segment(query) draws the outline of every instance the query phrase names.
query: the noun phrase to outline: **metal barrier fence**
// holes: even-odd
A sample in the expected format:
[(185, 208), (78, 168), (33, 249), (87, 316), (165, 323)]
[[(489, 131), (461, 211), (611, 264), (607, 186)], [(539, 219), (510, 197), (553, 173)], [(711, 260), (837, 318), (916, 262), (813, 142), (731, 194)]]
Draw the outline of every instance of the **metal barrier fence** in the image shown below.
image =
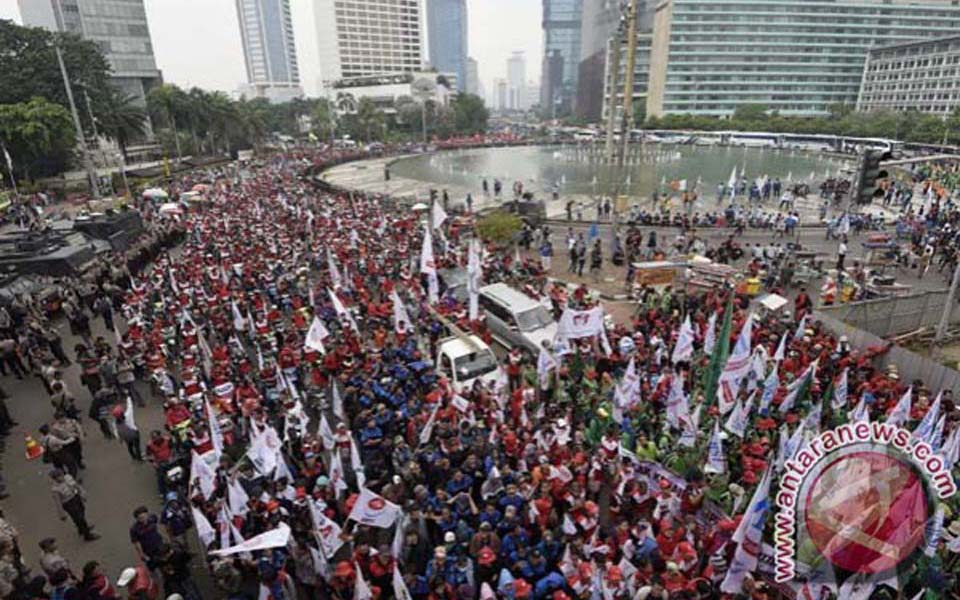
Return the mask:
[[(838, 321), (881, 337), (888, 337), (914, 331), (922, 327), (936, 328), (942, 315), (948, 294), (947, 290), (926, 292), (902, 297), (886, 298), (822, 307), (818, 309), (821, 314), (829, 315)], [(949, 322), (954, 323), (960, 321), (960, 304), (954, 304)]]
[[(902, 382), (908, 383), (914, 380), (921, 380), (930, 389), (936, 391), (948, 389), (953, 390), (955, 395), (960, 394), (960, 372), (899, 346), (892, 346), (888, 351), (874, 359), (875, 366), (885, 368), (892, 363), (896, 365)], [(851, 323), (846, 323), (821, 310), (814, 313), (814, 319), (819, 321), (837, 336), (846, 335), (852, 347), (863, 349), (872, 346), (884, 346), (887, 342), (876, 334), (858, 327)], [(933, 324), (940, 318), (938, 312)]]

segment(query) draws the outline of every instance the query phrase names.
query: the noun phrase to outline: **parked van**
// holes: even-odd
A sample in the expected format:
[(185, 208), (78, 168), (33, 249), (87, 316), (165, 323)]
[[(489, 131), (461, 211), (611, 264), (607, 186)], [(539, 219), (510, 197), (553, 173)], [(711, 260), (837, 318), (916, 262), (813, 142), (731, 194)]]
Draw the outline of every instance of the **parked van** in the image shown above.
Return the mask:
[(496, 357), (488, 345), (475, 335), (465, 335), (440, 340), (436, 365), (437, 374), (447, 377), (452, 384), (455, 391), (462, 393), (472, 388), (478, 378), (485, 384), (496, 381), (500, 374), (500, 368)]
[(559, 327), (547, 309), (542, 304), (519, 291), (503, 283), (496, 283), (479, 289), (479, 304), (485, 315), (487, 324), (495, 340), (508, 347), (521, 347), (538, 356), (544, 340), (553, 343)]

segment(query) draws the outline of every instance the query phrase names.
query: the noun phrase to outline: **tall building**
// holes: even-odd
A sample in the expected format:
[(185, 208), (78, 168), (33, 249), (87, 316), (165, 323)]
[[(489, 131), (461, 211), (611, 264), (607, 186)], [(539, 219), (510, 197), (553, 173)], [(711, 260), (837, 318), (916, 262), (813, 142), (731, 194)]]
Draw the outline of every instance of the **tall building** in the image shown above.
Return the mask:
[(103, 52), (112, 70), (111, 77), (112, 83), (129, 95), (134, 97), (141, 106), (145, 106), (146, 93), (161, 82), (161, 73), (157, 68), (152, 46), (143, 0), (19, 0), (20, 12), (24, 25), (74, 33), (97, 44)]
[(864, 69), (863, 77), (856, 108), (861, 111), (889, 110), (906, 111), (913, 110), (945, 116), (951, 114), (960, 104), (960, 36), (925, 41), (900, 43), (872, 49), (869, 53)]
[(960, 6), (952, 0), (861, 0), (849, 1), (815, 0), (664, 0), (656, 7), (651, 44), (647, 114), (654, 116), (673, 113), (717, 115), (731, 115), (739, 105), (760, 104), (786, 115), (824, 115), (832, 103), (856, 104), (868, 51), (872, 47), (960, 34)]
[(470, 56), (467, 61), (467, 70), (465, 87), (465, 91), (469, 94), (480, 96), (483, 96), (480, 83), (478, 61)]
[[(582, 0), (580, 47), (577, 83), (574, 105), (576, 117), (592, 122), (600, 122), (609, 99), (609, 81), (607, 63), (621, 20), (621, 0)], [(652, 31), (655, 0), (640, 0), (637, 14), (638, 36)], [(634, 81), (641, 82), (645, 89), (647, 77), (645, 68), (639, 59)], [(599, 90), (607, 90), (601, 94)]]
[(494, 109), (501, 112), (507, 111), (511, 109), (509, 102), (510, 98), (508, 81), (504, 79), (499, 78), (494, 80), (493, 101)]
[(582, 0), (543, 0), (543, 10), (542, 25), (544, 37), (544, 46), (542, 76), (540, 90), (540, 105), (545, 114), (552, 117), (563, 116), (570, 113), (576, 93), (580, 59), (581, 39)]
[(426, 0), (427, 25), (429, 48), (429, 61), (436, 70), (443, 73), (454, 73), (458, 82), (457, 89), (464, 92), (466, 88), (468, 61), (468, 18), (466, 0)]
[(303, 95), (300, 81), (289, 0), (236, 0), (248, 82), (247, 92), (254, 97), (265, 97), (274, 102), (283, 102)]
[(387, 74), (420, 72), (423, 68), (424, 56), (423, 26), (419, 0), (317, 0), (314, 5), (320, 64), (320, 89), (331, 94), (333, 82), (343, 79)]
[(523, 110), (527, 108), (524, 104), (526, 97), (526, 59), (523, 51), (514, 51), (511, 56), (507, 61), (508, 104), (507, 108), (514, 110)]

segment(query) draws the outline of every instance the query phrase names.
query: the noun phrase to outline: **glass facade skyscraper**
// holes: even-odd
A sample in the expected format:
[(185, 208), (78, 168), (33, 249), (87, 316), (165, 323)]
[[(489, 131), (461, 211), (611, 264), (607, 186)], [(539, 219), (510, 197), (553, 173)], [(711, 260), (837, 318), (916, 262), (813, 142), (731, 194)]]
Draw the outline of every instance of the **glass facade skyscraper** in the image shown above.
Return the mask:
[(832, 103), (856, 104), (867, 53), (871, 47), (904, 41), (912, 41), (960, 33), (960, 7), (952, 0), (667, 0), (656, 7), (652, 37), (647, 115), (682, 114), (730, 115), (743, 104), (760, 104), (786, 115), (823, 115)]
[(543, 65), (541, 75), (540, 104), (546, 116), (562, 116), (570, 113), (577, 90), (577, 82), (580, 59), (583, 0), (543, 0), (543, 17), (542, 24), (544, 39)]
[(468, 54), (468, 17), (466, 0), (426, 0), (427, 25), (429, 52), (429, 62), (438, 72), (456, 74), (457, 88), (465, 92), (468, 72), (467, 62)]
[(100, 47), (112, 69), (111, 79), (114, 84), (145, 107), (145, 92), (161, 82), (161, 75), (156, 65), (143, 0), (19, 0), (19, 6), (24, 25), (45, 28), (52, 31), (63, 31), (75, 33), (86, 39), (94, 42)]
[(302, 90), (299, 86), (300, 81), (289, 0), (236, 0), (249, 88), (254, 96), (268, 98), (272, 101), (283, 101), (302, 95)]

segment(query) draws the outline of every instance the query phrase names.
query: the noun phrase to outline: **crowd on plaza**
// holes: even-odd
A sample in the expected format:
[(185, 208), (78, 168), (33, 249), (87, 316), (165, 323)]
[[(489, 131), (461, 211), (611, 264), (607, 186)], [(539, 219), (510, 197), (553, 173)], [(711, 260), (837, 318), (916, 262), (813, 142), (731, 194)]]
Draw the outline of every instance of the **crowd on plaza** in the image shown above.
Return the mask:
[[(94, 559), (75, 571), (58, 552), (55, 539), (28, 540), (0, 519), (0, 596), (7, 598), (224, 598), (229, 600), (384, 599), (635, 600), (786, 597), (753, 542), (771, 543), (773, 519), (743, 519), (776, 493), (777, 475), (807, 437), (847, 421), (884, 420), (911, 428), (953, 464), (960, 453), (960, 411), (951, 392), (900, 379), (896, 366), (881, 370), (873, 362), (887, 347), (854, 349), (811, 317), (812, 300), (803, 292), (785, 314), (753, 311), (748, 299), (725, 287), (700, 293), (642, 288), (630, 320), (607, 324), (599, 297), (586, 287), (550, 283), (540, 263), (490, 243), (471, 245), (471, 236), (435, 208), (426, 214), (386, 205), (376, 196), (316, 190), (309, 179), (315, 168), (343, 159), (333, 151), (278, 154), (219, 178), (204, 170), (181, 177), (170, 194), (208, 183), (208, 202), (193, 206), (182, 217), (161, 217), (147, 199), (140, 203), (150, 234), (123, 259), (115, 256), (90, 280), (64, 282), (70, 331), (83, 341), (70, 349), (29, 299), (1, 315), (3, 366), (17, 376), (38, 374), (53, 406), (40, 440), (57, 504), (86, 540), (98, 537), (84, 513), (82, 420), (95, 420), (102, 435), (122, 439), (133, 460), (150, 462), (165, 500), (162, 512), (134, 506), (130, 538), (137, 553), (121, 573), (105, 573)], [(439, 341), (461, 329), (493, 343), (482, 312), (472, 320), (469, 303), (434, 287), (431, 269), (478, 269), (484, 282), (507, 281), (542, 302), (562, 325), (576, 318), (600, 320), (588, 335), (561, 336), (535, 355), (513, 348), (503, 361), (501, 377), (460, 390), (434, 364)], [(825, 587), (841, 598), (947, 597), (959, 588), (960, 504), (948, 500), (925, 553), (900, 575), (899, 586), (853, 591), (829, 580)], [(957, 213), (934, 202), (918, 235), (936, 236), (939, 252), (957, 243)], [(164, 429), (140, 432), (134, 415), (145, 405), (163, 404)], [(205, 560), (215, 588), (201, 595), (189, 566)], [(28, 571), (20, 557), (24, 542), (41, 545), (41, 569)], [(79, 363), (86, 392), (68, 389), (61, 373), (72, 362)], [(677, 240), (656, 242), (638, 230), (637, 253), (656, 252)], [(100, 318), (117, 339), (91, 336), (89, 320)], [(749, 262), (777, 259), (772, 248), (746, 257)], [(822, 589), (811, 584), (789, 592), (819, 597)]]

